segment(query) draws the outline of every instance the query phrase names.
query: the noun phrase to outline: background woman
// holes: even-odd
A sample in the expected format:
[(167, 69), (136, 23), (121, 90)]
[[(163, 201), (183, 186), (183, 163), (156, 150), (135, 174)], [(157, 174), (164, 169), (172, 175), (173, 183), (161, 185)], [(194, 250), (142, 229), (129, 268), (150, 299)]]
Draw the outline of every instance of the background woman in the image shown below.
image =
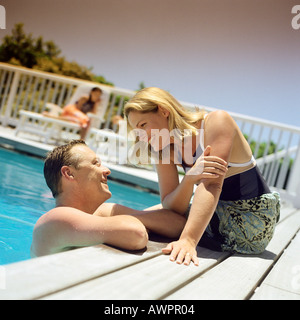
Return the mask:
[(66, 105), (63, 109), (61, 116), (63, 118), (80, 124), (81, 128), (80, 135), (80, 139), (84, 139), (89, 128), (90, 124), (90, 120), (86, 113), (92, 113), (96, 114), (97, 109), (98, 105), (101, 100), (102, 91), (99, 87), (95, 87), (91, 89), (89, 96), (82, 96), (73, 104)]

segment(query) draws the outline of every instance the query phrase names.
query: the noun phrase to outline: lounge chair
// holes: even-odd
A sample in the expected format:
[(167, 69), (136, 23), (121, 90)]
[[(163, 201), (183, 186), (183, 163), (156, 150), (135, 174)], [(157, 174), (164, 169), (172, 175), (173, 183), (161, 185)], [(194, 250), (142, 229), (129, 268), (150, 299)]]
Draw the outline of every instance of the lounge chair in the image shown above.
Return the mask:
[[(78, 132), (81, 129), (79, 124), (66, 119), (60, 115), (62, 110), (61, 106), (51, 103), (46, 103), (45, 106), (46, 111), (42, 113), (38, 113), (25, 110), (20, 110), (20, 118), (15, 133), (16, 136), (21, 132), (25, 132), (37, 135), (41, 138), (43, 143), (49, 143), (53, 140), (58, 143), (79, 137)], [(96, 114), (88, 113), (91, 120), (91, 128), (99, 128), (101, 124), (104, 120), (104, 116), (108, 105), (109, 97), (110, 92), (101, 88), (103, 92), (101, 101)], [(96, 85), (86, 85), (78, 87), (68, 103), (69, 104), (75, 103), (78, 99), (80, 97), (84, 95), (88, 95), (90, 91)]]
[(59, 142), (63, 140), (63, 128), (65, 128), (69, 139), (71, 135), (75, 137), (79, 129), (80, 131), (80, 126), (74, 122), (68, 121), (34, 112), (24, 110), (20, 110), (20, 118), (14, 135), (18, 135), (21, 131), (39, 136), (39, 138), (42, 138), (42, 142), (48, 144), (52, 140)]

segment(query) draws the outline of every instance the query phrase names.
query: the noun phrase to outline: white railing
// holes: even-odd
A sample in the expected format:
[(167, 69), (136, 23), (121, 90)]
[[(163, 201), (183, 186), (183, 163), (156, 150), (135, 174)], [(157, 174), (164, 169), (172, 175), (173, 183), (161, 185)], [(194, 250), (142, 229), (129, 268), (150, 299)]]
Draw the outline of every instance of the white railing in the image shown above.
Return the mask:
[[(291, 201), (295, 207), (300, 208), (300, 127), (291, 126), (271, 121), (267, 121), (262, 119), (243, 115), (236, 113), (228, 112), (235, 120), (246, 137), (248, 142), (253, 149), (254, 156), (257, 160), (257, 164), (268, 184), (273, 189), (279, 191), (283, 199)], [(200, 105), (200, 107), (208, 111), (213, 111), (217, 109)], [(182, 104), (189, 108), (194, 108), (194, 105), (187, 103)]]
[[(283, 198), (293, 202), (296, 207), (300, 209), (300, 128), (279, 123), (264, 120), (235, 113), (229, 112), (237, 122), (242, 131), (246, 136), (250, 145), (252, 145), (257, 162), (265, 178), (270, 186), (280, 192)], [(17, 67), (8, 64), (0, 63), (0, 123), (4, 126), (16, 126), (18, 123), (20, 110), (24, 110), (38, 112), (43, 112), (47, 103), (51, 102), (62, 106), (66, 104), (78, 86), (92, 83), (85, 81), (25, 68)], [(107, 110), (104, 123), (102, 123), (101, 128), (107, 128), (111, 127), (111, 117), (114, 115), (122, 115), (123, 106), (127, 99), (134, 95), (134, 91), (102, 85), (98, 83), (94, 85), (102, 87), (110, 93)], [(193, 110), (196, 106), (182, 101), (182, 105)], [(198, 106), (210, 111), (216, 110), (216, 109), (208, 107)]]
[[(24, 110), (36, 112), (40, 113), (45, 111), (46, 103), (53, 103), (63, 107), (68, 102), (78, 86), (94, 84), (91, 82), (39, 71), (31, 69), (17, 67), (4, 63), (0, 63), (0, 121), (3, 126), (11, 125), (16, 126), (19, 119), (19, 111)], [(117, 115), (121, 114), (123, 105), (125, 99), (131, 97), (135, 91), (126, 90), (119, 88), (104, 85), (97, 83), (93, 83), (102, 88), (110, 94), (107, 111), (106, 121), (101, 127), (108, 128), (110, 124), (110, 119), (112, 115)]]

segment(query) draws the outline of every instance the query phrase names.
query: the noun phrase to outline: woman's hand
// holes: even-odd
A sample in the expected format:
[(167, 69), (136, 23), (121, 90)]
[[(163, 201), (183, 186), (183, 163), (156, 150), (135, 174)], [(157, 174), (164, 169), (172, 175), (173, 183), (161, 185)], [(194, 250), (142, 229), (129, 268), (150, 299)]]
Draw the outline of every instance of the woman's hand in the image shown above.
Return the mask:
[(165, 248), (161, 249), (164, 254), (170, 254), (170, 261), (176, 261), (176, 263), (180, 264), (184, 263), (184, 265), (189, 265), (191, 261), (197, 266), (199, 265), (199, 261), (195, 247), (196, 247), (194, 243), (193, 242), (186, 239), (180, 239), (180, 240), (172, 242)]
[(186, 174), (186, 178), (195, 184), (199, 183), (201, 179), (214, 179), (219, 177), (225, 175), (228, 170), (226, 161), (216, 156), (210, 156), (211, 147), (207, 146), (204, 151), (202, 155), (198, 158), (196, 162), (190, 170)]

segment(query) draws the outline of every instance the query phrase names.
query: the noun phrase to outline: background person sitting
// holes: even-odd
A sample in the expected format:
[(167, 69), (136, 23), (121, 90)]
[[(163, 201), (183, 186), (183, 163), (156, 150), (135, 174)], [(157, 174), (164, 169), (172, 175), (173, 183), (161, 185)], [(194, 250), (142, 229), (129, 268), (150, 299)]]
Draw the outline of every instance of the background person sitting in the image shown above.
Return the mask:
[(80, 135), (80, 139), (84, 139), (89, 128), (90, 124), (90, 120), (86, 113), (92, 113), (96, 114), (98, 105), (101, 100), (102, 91), (99, 87), (95, 87), (91, 89), (89, 96), (83, 96), (78, 99), (74, 104), (69, 104), (64, 107), (61, 114), (61, 118), (77, 123), (81, 126)]

